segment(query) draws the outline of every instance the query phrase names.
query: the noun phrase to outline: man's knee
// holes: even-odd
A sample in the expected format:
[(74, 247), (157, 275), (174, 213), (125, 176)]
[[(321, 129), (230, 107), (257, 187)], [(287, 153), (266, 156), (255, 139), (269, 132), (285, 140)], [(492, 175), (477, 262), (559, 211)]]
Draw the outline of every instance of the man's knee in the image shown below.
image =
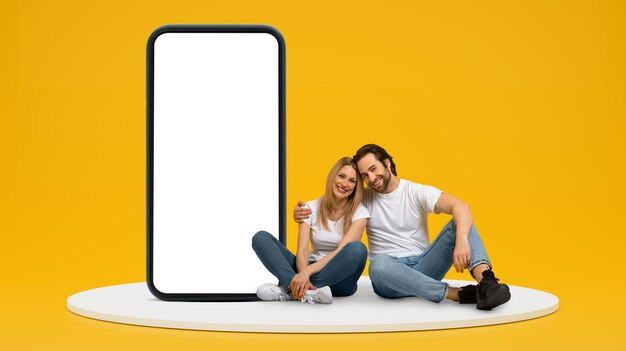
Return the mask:
[(453, 219), (452, 219), (445, 225), (440, 234), (442, 236), (446, 238), (445, 240), (450, 243), (454, 245), (456, 241), (456, 224), (455, 224)]
[(451, 219), (445, 226), (445, 228), (451, 229), (452, 231), (456, 231), (456, 224), (454, 220), (455, 219)]
[(391, 289), (384, 287), (385, 286), (375, 284), (372, 280), (372, 285), (374, 293), (379, 296), (384, 298), (391, 299), (398, 298), (397, 294), (395, 293)]
[(386, 298), (385, 294), (380, 291), (378, 287), (377, 289), (376, 283), (375, 285), (373, 281), (372, 282), (372, 287), (375, 294), (381, 297), (382, 297)]
[(370, 279), (374, 282), (378, 281), (380, 278), (388, 273), (393, 262), (390, 256), (384, 254), (380, 254), (371, 258), (370, 262), (369, 271)]
[(374, 257), (370, 260), (369, 274), (373, 290), (378, 296), (385, 298), (394, 299), (402, 296), (396, 291), (388, 287), (385, 282), (387, 277), (393, 273), (393, 270), (399, 268), (398, 263), (390, 256), (385, 254), (381, 254)]

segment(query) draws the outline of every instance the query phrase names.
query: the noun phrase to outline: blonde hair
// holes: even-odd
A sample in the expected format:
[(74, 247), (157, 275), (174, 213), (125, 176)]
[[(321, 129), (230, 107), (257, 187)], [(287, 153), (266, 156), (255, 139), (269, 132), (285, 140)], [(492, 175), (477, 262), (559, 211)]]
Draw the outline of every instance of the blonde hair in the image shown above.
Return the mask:
[(325, 193), (320, 199), (317, 218), (319, 226), (329, 231), (328, 224), (328, 220), (334, 209), (339, 208), (337, 202), (333, 193), (334, 181), (342, 168), (346, 166), (350, 166), (355, 170), (357, 179), (355, 187), (352, 193), (348, 196), (342, 217), (338, 221), (343, 219), (343, 235), (347, 232), (351, 225), (353, 217), (361, 202), (363, 194), (363, 181), (359, 173), (356, 165), (350, 157), (343, 157), (337, 161), (331, 169), (327, 177)]

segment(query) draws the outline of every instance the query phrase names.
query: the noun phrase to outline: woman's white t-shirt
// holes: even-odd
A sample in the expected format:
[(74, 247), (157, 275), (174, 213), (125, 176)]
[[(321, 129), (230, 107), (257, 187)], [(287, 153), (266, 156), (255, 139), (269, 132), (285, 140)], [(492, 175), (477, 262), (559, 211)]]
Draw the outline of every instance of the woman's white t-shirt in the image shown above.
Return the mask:
[[(318, 222), (317, 215), (319, 208), (319, 199), (307, 201), (307, 204), (312, 211), (312, 215), (303, 221), (311, 226), (310, 242), (312, 249), (311, 255), (309, 257), (309, 261), (317, 261), (324, 257), (329, 253), (336, 250), (343, 236), (343, 219), (335, 222), (335, 221), (328, 220), (328, 226), (329, 230), (324, 229)], [(360, 203), (352, 219), (352, 222), (365, 218), (370, 218), (369, 210)]]

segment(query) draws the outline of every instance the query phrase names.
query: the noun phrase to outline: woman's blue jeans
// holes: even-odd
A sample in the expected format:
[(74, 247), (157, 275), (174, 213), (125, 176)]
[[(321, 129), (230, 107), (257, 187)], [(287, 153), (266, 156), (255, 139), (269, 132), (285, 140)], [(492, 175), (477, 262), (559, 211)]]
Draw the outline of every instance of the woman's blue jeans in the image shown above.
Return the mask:
[[(317, 273), (311, 276), (310, 281), (315, 287), (329, 286), (334, 296), (349, 296), (355, 293), (357, 289), (357, 283), (365, 267), (367, 256), (367, 248), (360, 242), (349, 242)], [(264, 231), (260, 231), (253, 236), (252, 247), (263, 264), (272, 274), (278, 278), (281, 286), (287, 289), (293, 277), (297, 274), (296, 257), (272, 235)]]
[[(440, 302), (447, 296), (448, 284), (441, 281), (452, 265), (456, 238), (456, 224), (451, 220), (424, 252), (417, 256), (395, 257), (384, 254), (377, 255), (370, 260), (369, 274), (375, 293), (381, 297), (390, 298), (396, 298), (412, 296), (419, 296), (434, 302)], [(480, 264), (485, 263), (491, 267), (486, 251), (475, 226), (472, 226), (468, 239), (470, 244), (471, 260), (468, 267), (470, 271)]]

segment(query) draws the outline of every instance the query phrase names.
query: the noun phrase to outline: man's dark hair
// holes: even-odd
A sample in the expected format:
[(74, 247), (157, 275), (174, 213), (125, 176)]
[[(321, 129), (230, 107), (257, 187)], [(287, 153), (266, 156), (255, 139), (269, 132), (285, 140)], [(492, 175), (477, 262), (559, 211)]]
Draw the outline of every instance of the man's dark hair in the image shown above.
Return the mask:
[(353, 161), (356, 163), (362, 158), (371, 152), (376, 158), (379, 162), (380, 161), (386, 168), (384, 160), (389, 159), (390, 163), (391, 172), (397, 177), (396, 166), (392, 157), (388, 154), (386, 150), (379, 146), (375, 144), (368, 144), (361, 147), (353, 157)]

